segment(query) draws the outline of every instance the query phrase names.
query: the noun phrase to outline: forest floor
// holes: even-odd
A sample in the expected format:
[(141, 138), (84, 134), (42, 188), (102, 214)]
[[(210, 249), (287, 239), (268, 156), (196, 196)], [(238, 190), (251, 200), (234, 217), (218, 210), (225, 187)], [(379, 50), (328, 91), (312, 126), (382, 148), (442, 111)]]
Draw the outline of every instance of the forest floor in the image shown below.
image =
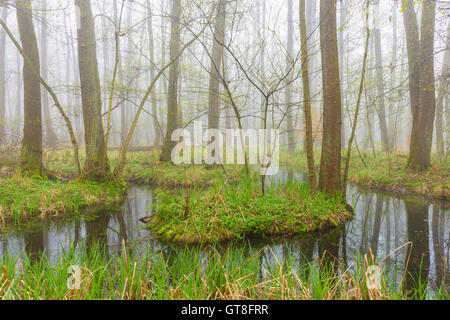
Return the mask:
[(149, 221), (149, 228), (155, 232), (163, 239), (183, 243), (205, 243), (226, 241), (248, 237), (262, 237), (286, 236), (315, 231), (323, 231), (342, 224), (352, 217), (352, 209), (339, 197), (328, 198), (323, 194), (317, 191), (312, 196), (306, 183), (292, 180), (277, 186), (272, 186), (262, 194), (260, 181), (255, 174), (254, 178), (242, 177), (238, 183), (226, 183), (218, 182), (205, 190), (194, 188), (186, 188), (182, 190), (157, 190), (158, 198)]
[[(130, 299), (181, 300), (231, 300), (235, 299), (280, 300), (400, 300), (421, 299), (445, 300), (449, 298), (444, 286), (431, 296), (424, 283), (419, 283), (414, 287), (406, 289), (398, 285), (396, 281), (400, 276), (368, 256), (355, 257), (355, 266), (351, 269), (344, 263), (321, 259), (300, 264), (297, 256), (290, 255), (280, 261), (272, 250), (259, 249), (249, 258), (243, 246), (234, 245), (224, 248), (212, 246), (199, 248), (187, 247), (173, 250), (170, 254), (154, 251), (150, 247), (137, 254), (132, 250), (123, 249), (106, 255), (103, 247), (95, 245), (88, 250), (77, 250), (70, 248), (64, 251), (56, 263), (51, 263), (45, 253), (38, 257), (39, 264), (28, 256), (11, 256), (7, 254), (0, 256), (0, 300), (37, 300), (48, 299), (55, 300)], [(380, 287), (368, 289), (367, 282), (367, 271), (374, 264), (380, 267), (381, 273)], [(80, 269), (79, 285), (79, 289), (70, 289), (67, 285), (67, 276), (69, 268), (73, 268), (74, 260)], [(273, 261), (266, 264), (262, 261)]]
[[(383, 191), (402, 195), (407, 194), (416, 194), (429, 199), (444, 200), (450, 200), (450, 158), (440, 160), (433, 156), (432, 165), (428, 170), (420, 171), (410, 170), (406, 168), (407, 160), (407, 155), (399, 153), (392, 155), (387, 155), (379, 154), (375, 157), (372, 155), (364, 155), (362, 159), (354, 152), (350, 162), (349, 175), (349, 182), (368, 187), (374, 190)], [(281, 163), (289, 167), (307, 172), (307, 163), (306, 154), (299, 152), (288, 156), (287, 152), (282, 151), (280, 155)], [(320, 157), (319, 153), (315, 153), (316, 169), (318, 169)]]

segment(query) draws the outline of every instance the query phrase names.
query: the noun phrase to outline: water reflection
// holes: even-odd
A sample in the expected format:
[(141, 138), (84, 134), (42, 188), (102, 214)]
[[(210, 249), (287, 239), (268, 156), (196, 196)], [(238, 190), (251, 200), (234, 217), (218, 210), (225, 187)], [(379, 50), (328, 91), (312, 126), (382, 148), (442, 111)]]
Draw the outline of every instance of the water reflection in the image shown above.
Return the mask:
[[(384, 264), (398, 267), (401, 272), (407, 264), (407, 272), (413, 276), (406, 279), (406, 288), (411, 288), (417, 285), (412, 279), (419, 279), (434, 289), (445, 280), (447, 284), (449, 279), (450, 212), (427, 203), (407, 198), (398, 198), (353, 187), (348, 187), (348, 201), (353, 205), (355, 214), (354, 219), (343, 226), (325, 234), (310, 234), (286, 241), (252, 241), (249, 247), (245, 241), (244, 248), (245, 255), (250, 256), (256, 251), (264, 247), (260, 262), (262, 266), (269, 266), (289, 256), (297, 261), (299, 265), (311, 260), (325, 256), (334, 256), (350, 266), (358, 253), (366, 254), (370, 247), (377, 260), (385, 258)], [(154, 200), (153, 190), (145, 188), (131, 188), (128, 192), (128, 197), (121, 211), (110, 213), (87, 212), (82, 219), (69, 219), (46, 221), (31, 227), (32, 231), (19, 231), (2, 236), (0, 240), (0, 256), (7, 251), (11, 254), (19, 254), (25, 250), (29, 252), (35, 257), (44, 250), (50, 261), (55, 262), (62, 249), (85, 241), (89, 246), (101, 240), (107, 253), (121, 248), (122, 243), (136, 243), (138, 248), (150, 248), (163, 253), (165, 257), (176, 260), (176, 249), (153, 238), (138, 219), (152, 214), (150, 206)], [(278, 176), (270, 177), (269, 183), (278, 183), (293, 177), (300, 180), (305, 179), (306, 175), (283, 169)], [(411, 253), (409, 246), (398, 248), (409, 241), (413, 243)], [(423, 270), (418, 272), (421, 264)]]

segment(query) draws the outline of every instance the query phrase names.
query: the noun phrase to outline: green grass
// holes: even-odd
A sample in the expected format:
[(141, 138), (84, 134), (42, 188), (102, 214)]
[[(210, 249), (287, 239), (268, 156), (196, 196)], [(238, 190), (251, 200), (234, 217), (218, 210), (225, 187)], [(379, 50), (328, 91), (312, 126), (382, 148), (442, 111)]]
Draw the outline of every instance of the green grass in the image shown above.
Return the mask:
[(290, 180), (286, 184), (269, 187), (265, 195), (261, 194), (259, 181), (255, 178), (251, 179), (244, 177), (236, 184), (218, 182), (205, 191), (197, 188), (174, 191), (157, 190), (158, 200), (155, 204), (153, 214), (150, 219), (149, 227), (164, 239), (179, 242), (194, 243), (223, 241), (245, 237), (261, 237), (282, 236), (327, 229), (341, 224), (348, 219), (351, 215), (347, 206), (340, 197), (328, 198), (320, 192), (311, 195), (306, 184)]
[[(225, 168), (227, 178), (231, 181), (237, 180), (240, 175), (244, 174), (244, 165), (230, 166), (219, 166), (193, 165), (189, 166), (181, 165), (174, 165), (170, 163), (165, 163), (159, 162), (159, 151), (141, 151), (137, 152), (129, 152), (127, 155), (127, 161), (123, 173), (124, 179), (137, 184), (162, 186), (171, 187), (201, 185), (205, 186), (210, 185), (219, 180), (224, 176), (224, 170)], [(71, 152), (68, 150), (58, 150), (48, 154), (45, 160), (45, 167), (56, 173), (65, 176), (72, 176), (75, 172), (75, 168), (73, 164)], [(112, 168), (115, 167), (118, 161), (118, 151), (109, 151), (108, 156)], [(80, 157), (82, 164), (84, 160), (84, 151), (80, 151)]]
[[(407, 160), (407, 155), (399, 153), (392, 155), (387, 155), (380, 153), (375, 157), (371, 154), (365, 154), (362, 161), (357, 152), (353, 152), (350, 164), (349, 173), (349, 182), (369, 187), (378, 190), (401, 194), (418, 194), (429, 198), (450, 200), (450, 158), (440, 159), (432, 156), (432, 165), (428, 170), (420, 171), (410, 170), (406, 168)], [(280, 157), (281, 163), (289, 167), (302, 171), (307, 171), (307, 160), (305, 154), (298, 151), (290, 155), (285, 151), (281, 151)], [(316, 151), (315, 155), (316, 165), (316, 169), (319, 166), (320, 154)]]
[(26, 178), (19, 175), (16, 175), (10, 178), (4, 178), (0, 179), (0, 227), (7, 223), (14, 223), (21, 222), (33, 216), (52, 216), (64, 213), (79, 213), (81, 209), (90, 206), (109, 206), (124, 199), (126, 185), (123, 183), (110, 183), (106, 184), (87, 181), (81, 182), (76, 180), (68, 182), (57, 182), (44, 179), (38, 179)]
[[(246, 256), (243, 247), (232, 245), (226, 249), (218, 247), (207, 247), (197, 248), (187, 247), (170, 250), (169, 253), (155, 252), (150, 249), (139, 252), (125, 249), (107, 256), (99, 245), (86, 250), (81, 248), (64, 251), (56, 263), (51, 264), (45, 254), (35, 258), (4, 255), (0, 259), (0, 300), (51, 300), (56, 299), (79, 300), (104, 299), (184, 299), (188, 300), (209, 299), (270, 299), (339, 300), (358, 299), (449, 299), (448, 293), (442, 287), (433, 295), (424, 287), (407, 292), (398, 285), (398, 274), (394, 274), (380, 264), (382, 272), (380, 286), (375, 289), (368, 289), (365, 273), (369, 265), (367, 256), (355, 258), (355, 263), (349, 266), (323, 259), (301, 264), (290, 254), (280, 261), (268, 247), (257, 251), (250, 257)], [(80, 271), (80, 288), (68, 289), (69, 266), (78, 266)]]

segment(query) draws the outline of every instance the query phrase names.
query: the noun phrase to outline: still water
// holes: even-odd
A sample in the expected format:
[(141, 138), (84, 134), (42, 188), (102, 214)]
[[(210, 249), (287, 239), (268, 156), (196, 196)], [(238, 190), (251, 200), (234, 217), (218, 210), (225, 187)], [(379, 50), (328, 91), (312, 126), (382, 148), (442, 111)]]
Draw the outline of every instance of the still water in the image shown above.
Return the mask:
[[(264, 248), (266, 264), (285, 258), (291, 254), (300, 264), (309, 260), (322, 257), (324, 252), (339, 259), (350, 266), (358, 253), (366, 254), (370, 247), (377, 260), (384, 259), (383, 264), (398, 269), (401, 273), (407, 264), (407, 271), (415, 278), (421, 278), (432, 290), (444, 281), (448, 284), (450, 260), (450, 216), (449, 203), (432, 204), (423, 200), (410, 197), (402, 197), (370, 191), (349, 185), (347, 200), (354, 208), (354, 219), (339, 228), (323, 234), (315, 233), (287, 240), (243, 241), (242, 245), (249, 247), (245, 251), (249, 256), (259, 249)], [(83, 243), (89, 245), (101, 241), (110, 252), (120, 249), (123, 243), (132, 243), (139, 247), (165, 252), (175, 249), (170, 245), (155, 238), (139, 219), (151, 214), (151, 205), (156, 199), (152, 188), (131, 187), (121, 210), (116, 212), (93, 212), (86, 210), (81, 217), (38, 219), (24, 225), (14, 227), (6, 233), (0, 235), (0, 256), (8, 252), (11, 255), (19, 255), (26, 251), (33, 256), (45, 253), (51, 262), (56, 262), (62, 250)], [(290, 178), (302, 180), (306, 178), (303, 174), (289, 170), (282, 170), (279, 174), (268, 181), (268, 183), (278, 183)], [(405, 243), (412, 242), (412, 248)], [(422, 271), (418, 273), (421, 265)]]

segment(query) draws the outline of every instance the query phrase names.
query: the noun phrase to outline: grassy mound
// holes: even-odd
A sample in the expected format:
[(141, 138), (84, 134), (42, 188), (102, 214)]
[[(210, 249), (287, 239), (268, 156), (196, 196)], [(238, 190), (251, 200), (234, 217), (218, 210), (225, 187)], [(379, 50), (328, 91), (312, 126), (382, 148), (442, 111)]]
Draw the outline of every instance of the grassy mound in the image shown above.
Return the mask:
[(92, 182), (85, 182), (73, 181), (65, 183), (61, 182), (56, 182), (45, 179), (37, 179), (25, 178), (17, 175), (10, 178), (5, 178), (0, 180), (0, 225), (11, 222), (19, 222), (31, 217), (39, 215), (44, 216), (50, 216), (65, 213), (77, 213), (83, 208), (89, 206), (103, 205), (108, 206), (123, 199), (125, 192), (125, 184), (114, 184), (116, 183), (103, 184)]
[(217, 183), (209, 190), (187, 189), (178, 192), (158, 191), (158, 199), (148, 227), (165, 239), (180, 242), (192, 243), (225, 241), (246, 236), (268, 237), (273, 236), (288, 235), (326, 229), (340, 225), (351, 217), (348, 206), (338, 197), (328, 199), (325, 195), (318, 193), (311, 195), (307, 185), (290, 180), (287, 184), (272, 187), (262, 196), (258, 182), (254, 179), (243, 178), (238, 184), (227, 184)]

